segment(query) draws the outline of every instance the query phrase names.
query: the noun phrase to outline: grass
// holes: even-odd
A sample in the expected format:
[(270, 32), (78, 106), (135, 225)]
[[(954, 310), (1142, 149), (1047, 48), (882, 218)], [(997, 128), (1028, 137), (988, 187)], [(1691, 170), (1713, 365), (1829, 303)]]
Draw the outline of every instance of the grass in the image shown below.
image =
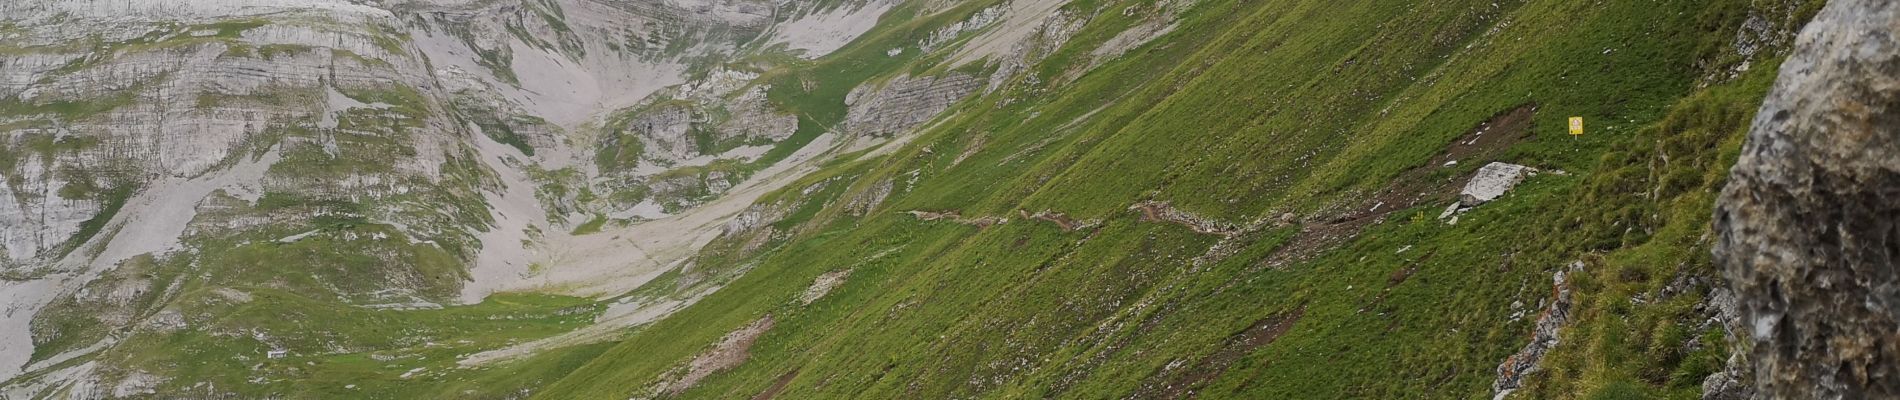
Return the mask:
[[(757, 253), (717, 242), (699, 256), (725, 264), (758, 263), (731, 286), (635, 334), (536, 395), (542, 399), (634, 397), (732, 330), (768, 314), (778, 321), (736, 369), (716, 373), (679, 397), (743, 399), (777, 386), (781, 398), (994, 397), (1115, 398), (1180, 382), (1206, 398), (1467, 397), (1488, 395), (1497, 364), (1522, 346), (1532, 320), (1510, 317), (1547, 297), (1551, 272), (1579, 259), (1588, 265), (1576, 282), (1578, 318), (1557, 350), (1524, 392), (1534, 397), (1632, 398), (1691, 397), (1725, 356), (1720, 327), (1698, 326), (1704, 285), (1658, 300), (1678, 276), (1710, 276), (1706, 252), (1707, 209), (1774, 68), (1759, 67), (1738, 79), (1699, 88), (1718, 68), (1698, 68), (1698, 60), (1731, 59), (1725, 44), (1754, 3), (1736, 1), (1582, 5), (1559, 2), (1453, 2), (1424, 7), (1393, 3), (1207, 1), (1190, 11), (1176, 32), (1067, 83), (1022, 81), (952, 110), (954, 116), (890, 156), (840, 163), (761, 201), (790, 208), (776, 228), (796, 233)], [(1352, 209), (1416, 168), (1489, 117), (1524, 104), (1538, 105), (1528, 137), (1496, 158), (1569, 173), (1534, 177), (1507, 197), (1463, 215), (1457, 226), (1438, 221), (1436, 201), (1389, 214), (1354, 237), (1290, 265), (1269, 269), (1265, 261), (1297, 240), (1293, 228), (1272, 229), (1224, 240), (1174, 225), (1141, 221), (1128, 205), (1153, 198), (1216, 220), (1242, 222), (1288, 211), (1317, 222)], [(773, 75), (775, 101), (801, 115), (801, 128), (824, 127), (843, 111), (829, 94), (902, 64), (865, 49), (888, 49), (905, 27), (884, 27), (810, 71)], [(1015, 210), (1054, 210), (1105, 224), (1079, 233), (1024, 219), (986, 228), (915, 220), (899, 210), (958, 210), (964, 216), (1015, 216)], [(841, 200), (883, 180), (908, 181), (876, 211), (859, 218), (843, 212)], [(1257, 347), (1231, 348), (1241, 331), (1296, 309), (1302, 316), (1285, 334)], [(845, 286), (808, 307), (793, 300), (817, 275), (844, 268), (853, 270)], [(1037, 68), (1045, 77), (1083, 65), (1082, 50), (1060, 50)], [(1089, 44), (1128, 24), (1106, 18), (1075, 34)], [(1597, 122), (1583, 138), (1565, 137), (1562, 120), (1576, 114)], [(1462, 177), (1488, 160), (1468, 160), (1430, 177)], [(1218, 243), (1236, 251), (1195, 266)]]
[[(421, 310), (370, 310), (363, 305), (445, 301), (458, 295), (475, 243), (459, 231), (491, 223), (477, 192), (494, 184), (467, 149), (451, 149), (439, 181), (405, 179), (391, 160), (414, 158), (413, 133), (433, 111), (428, 96), (399, 86), (346, 90), (353, 98), (394, 108), (345, 112), (339, 133), (290, 128), (272, 131), (285, 157), (270, 173), (284, 184), (226, 218), (261, 216), (291, 221), (190, 238), (190, 260), (140, 260), (104, 285), (150, 279), (165, 297), (134, 300), (126, 311), (143, 319), (164, 308), (183, 312), (190, 328), (131, 337), (97, 358), (124, 369), (171, 372), (163, 393), (197, 394), (199, 381), (241, 397), (524, 397), (572, 399), (640, 397), (738, 328), (770, 315), (774, 321), (737, 367), (713, 373), (677, 398), (750, 398), (769, 391), (781, 398), (1114, 398), (1187, 390), (1206, 398), (1468, 398), (1489, 396), (1497, 365), (1523, 346), (1556, 271), (1579, 260), (1572, 323), (1520, 393), (1535, 398), (1696, 398), (1702, 378), (1721, 368), (1729, 341), (1699, 308), (1709, 288), (1708, 211), (1779, 59), (1757, 55), (1749, 72), (1723, 79), (1744, 57), (1729, 46), (1750, 15), (1787, 15), (1777, 26), (1798, 27), (1820, 2), (1769, 4), (1743, 0), (1583, 3), (1544, 0), (1383, 2), (1205, 0), (1185, 12), (1173, 32), (1114, 60), (1092, 60), (1093, 48), (1140, 22), (1121, 11), (1151, 4), (1135, 0), (1084, 0), (1063, 9), (1090, 21), (1021, 77), (958, 104), (912, 141), (883, 155), (853, 153), (759, 200), (778, 219), (709, 243), (688, 269), (669, 271), (628, 296), (657, 297), (726, 284), (690, 307), (609, 342), (558, 349), (522, 360), (470, 369), (453, 367), (466, 354), (558, 334), (589, 323), (605, 306), (591, 299), (501, 293), (480, 304)], [(691, 182), (664, 194), (639, 185), (603, 196), (619, 203), (656, 200), (672, 211), (711, 194), (708, 180), (735, 181), (792, 153), (842, 122), (849, 90), (904, 74), (990, 71), (915, 50), (918, 40), (995, 2), (982, 0), (924, 16), (918, 3), (899, 5), (873, 31), (825, 59), (754, 56), (772, 104), (799, 117), (799, 131), (755, 162), (677, 168), (650, 178)], [(1450, 224), (1435, 217), (1454, 193), (1427, 193), (1425, 202), (1380, 214), (1335, 241), (1316, 241), (1302, 229), (1345, 220), (1411, 180), (1457, 180), (1490, 160), (1526, 164), (1547, 171)], [(1526, 138), (1501, 152), (1443, 167), (1433, 157), (1498, 114), (1534, 104)], [(110, 331), (97, 304), (74, 301), (35, 326), (46, 353), (85, 346)], [(1129, 206), (1150, 200), (1233, 226), (1292, 213), (1291, 223), (1223, 237), (1145, 218)], [(596, 165), (602, 172), (632, 169), (646, 150), (624, 127), (636, 113), (685, 104), (658, 102), (611, 119)], [(548, 172), (542, 200), (595, 197), (566, 170)], [(994, 226), (919, 220), (909, 210), (954, 211), (964, 216), (1010, 218)], [(532, 151), (514, 121), (474, 121), (501, 142)], [(799, 299), (819, 276), (849, 270), (845, 283), (809, 305)], [(1045, 210), (1101, 224), (1074, 231), (1022, 215)], [(1561, 128), (1570, 115), (1592, 120), (1590, 134), (1572, 139)], [(715, 151), (733, 145), (696, 131), (696, 150)], [(593, 233), (611, 221), (597, 213), (572, 233)], [(892, 193), (867, 209), (852, 206), (882, 186)], [(366, 188), (339, 184), (364, 175), (389, 180)], [(563, 11), (548, 5), (528, 11), (557, 21)], [(483, 55), (504, 76), (506, 53)], [(733, 35), (726, 26), (681, 35)], [(281, 347), (292, 355), (270, 360), (261, 354)]]

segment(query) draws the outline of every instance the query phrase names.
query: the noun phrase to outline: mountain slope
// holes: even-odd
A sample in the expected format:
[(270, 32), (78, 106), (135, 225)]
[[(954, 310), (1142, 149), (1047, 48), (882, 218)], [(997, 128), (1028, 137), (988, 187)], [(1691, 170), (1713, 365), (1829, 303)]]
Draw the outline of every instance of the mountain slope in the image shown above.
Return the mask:
[[(815, 397), (1296, 397), (1325, 393), (1354, 397), (1460, 397), (1512, 388), (1535, 395), (1696, 396), (1705, 377), (1723, 368), (1722, 326), (1710, 324), (1706, 209), (1772, 71), (1772, 50), (1815, 6), (1726, 3), (1584, 4), (1549, 2), (1410, 5), (1321, 2), (1209, 3), (1196, 4), (1170, 35), (1096, 71), (1070, 59), (1127, 24), (1114, 16), (1135, 4), (1071, 3), (1061, 10), (1088, 22), (1020, 81), (963, 104), (903, 149), (832, 168), (766, 205), (784, 216), (771, 231), (793, 233), (778, 246), (710, 247), (699, 263), (758, 264), (726, 289), (638, 333), (538, 395), (544, 398), (647, 396), (800, 398)], [(1445, 220), (1435, 218), (1469, 174), (1489, 161), (1510, 161), (1543, 169), (1507, 197)], [(1494, 372), (1524, 346), (1554, 292), (1562, 292), (1569, 320), (1537, 372), (1522, 380)], [(1586, 136), (1567, 138), (1561, 127), (1571, 114), (1593, 121)], [(1571, 275), (1551, 290), (1555, 271)]]
[[(4, 171), (5, 302), (5, 393), (19, 397), (492, 397), (496, 398), (1293, 397), (1694, 397), (1745, 389), (1748, 375), (1730, 354), (1724, 324), (1739, 324), (1709, 265), (1708, 210), (1790, 39), (1821, 2), (1720, 0), (1648, 2), (1475, 1), (1379, 2), (1180, 0), (765, 2), (737, 1), (503, 0), (280, 3), (198, 0), (185, 3), (31, 1), (1, 6), (0, 64), (6, 87)], [(1531, 167), (1498, 199), (1461, 198), (1459, 191), (1495, 161)], [(1585, 135), (1564, 133), (1569, 116), (1585, 117)]]

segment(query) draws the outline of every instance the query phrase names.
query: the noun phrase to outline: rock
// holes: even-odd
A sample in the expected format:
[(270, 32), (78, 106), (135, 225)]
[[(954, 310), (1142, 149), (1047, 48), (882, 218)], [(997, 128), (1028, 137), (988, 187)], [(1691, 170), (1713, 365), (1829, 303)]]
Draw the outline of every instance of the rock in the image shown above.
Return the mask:
[(1497, 199), (1520, 183), (1531, 169), (1525, 166), (1498, 162), (1493, 162), (1481, 168), (1460, 192), (1460, 204), (1464, 207), (1473, 207)]
[(1755, 342), (1749, 354), (1761, 396), (1776, 398), (1900, 398), (1900, 258), (1900, 190), (1900, 112), (1900, 39), (1894, 32), (1900, 24), (1900, 3), (1882, 0), (1839, 0), (1830, 2), (1803, 31), (1762, 106), (1715, 210), (1715, 260), (1722, 266), (1739, 301), (1740, 315)]
[(783, 218), (787, 212), (785, 209), (768, 204), (761, 203), (752, 205), (725, 223), (721, 235), (729, 236), (741, 234), (776, 222)]
[(627, 124), (627, 128), (632, 134), (641, 138), (648, 156), (677, 163), (698, 155), (698, 150), (690, 131), (695, 119), (692, 108), (684, 105), (661, 105), (650, 111), (640, 114)]
[(132, 371), (114, 385), (112, 392), (112, 397), (128, 397), (155, 394), (157, 386), (167, 381), (162, 377), (150, 374), (143, 371)]
[(846, 204), (845, 209), (849, 215), (861, 217), (869, 214), (879, 206), (893, 192), (895, 183), (892, 179), (886, 179), (877, 183), (855, 196)]
[(899, 77), (881, 86), (870, 84), (856, 88), (847, 95), (846, 103), (849, 107), (844, 129), (848, 134), (882, 137), (897, 135), (931, 120), (955, 103), (977, 90), (981, 84), (975, 77), (960, 73), (954, 73), (939, 77)]
[(787, 139), (797, 131), (798, 119), (795, 115), (779, 113), (771, 105), (767, 99), (767, 87), (756, 87), (729, 101), (728, 111), (731, 115), (730, 119), (716, 127), (715, 132), (723, 138), (743, 137), (768, 140), (775, 142)]
[(1462, 202), (1454, 202), (1453, 204), (1449, 205), (1446, 209), (1442, 211), (1438, 218), (1440, 219), (1444, 219), (1452, 217), (1461, 209)]
[(1748, 400), (1756, 397), (1756, 392), (1752, 384), (1747, 381), (1749, 377), (1746, 364), (1741, 354), (1731, 354), (1724, 370), (1710, 375), (1704, 379), (1701, 385), (1703, 391), (1702, 400)]
[(1500, 364), (1496, 371), (1496, 378), (1493, 388), (1495, 394), (1494, 399), (1502, 399), (1521, 386), (1524, 377), (1538, 370), (1538, 363), (1545, 354), (1559, 344), (1559, 331), (1568, 323), (1570, 309), (1572, 305), (1572, 291), (1567, 281), (1567, 273), (1581, 271), (1581, 262), (1575, 262), (1566, 270), (1559, 270), (1553, 274), (1553, 291), (1552, 300), (1536, 321), (1530, 342), (1517, 353), (1509, 357)]

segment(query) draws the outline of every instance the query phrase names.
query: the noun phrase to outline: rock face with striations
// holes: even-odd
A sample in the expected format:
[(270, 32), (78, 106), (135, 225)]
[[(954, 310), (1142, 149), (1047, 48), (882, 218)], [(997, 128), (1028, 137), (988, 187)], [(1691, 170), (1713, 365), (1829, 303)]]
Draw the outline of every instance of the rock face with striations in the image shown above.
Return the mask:
[(975, 77), (959, 72), (940, 77), (900, 77), (882, 87), (876, 87), (870, 84), (854, 89), (846, 98), (846, 104), (850, 106), (844, 130), (854, 135), (885, 137), (913, 128), (929, 121), (955, 103), (979, 88), (980, 84)]
[(1839, 0), (1831, 2), (1806, 28), (1754, 122), (1742, 154), (1715, 211), (1715, 231), (1720, 236), (1713, 253), (1736, 288), (1745, 324), (1753, 333), (1752, 361), (1761, 396), (1776, 398), (1893, 398), (1900, 395), (1900, 267), (1900, 178), (1900, 4), (1883, 0)]

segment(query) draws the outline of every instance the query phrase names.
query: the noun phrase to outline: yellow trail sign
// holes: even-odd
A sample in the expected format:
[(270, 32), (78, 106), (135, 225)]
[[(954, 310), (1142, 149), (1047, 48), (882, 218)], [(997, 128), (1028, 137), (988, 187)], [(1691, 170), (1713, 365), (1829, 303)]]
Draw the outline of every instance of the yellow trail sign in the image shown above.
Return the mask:
[(1582, 135), (1584, 132), (1583, 117), (1569, 117), (1569, 133), (1572, 135)]

